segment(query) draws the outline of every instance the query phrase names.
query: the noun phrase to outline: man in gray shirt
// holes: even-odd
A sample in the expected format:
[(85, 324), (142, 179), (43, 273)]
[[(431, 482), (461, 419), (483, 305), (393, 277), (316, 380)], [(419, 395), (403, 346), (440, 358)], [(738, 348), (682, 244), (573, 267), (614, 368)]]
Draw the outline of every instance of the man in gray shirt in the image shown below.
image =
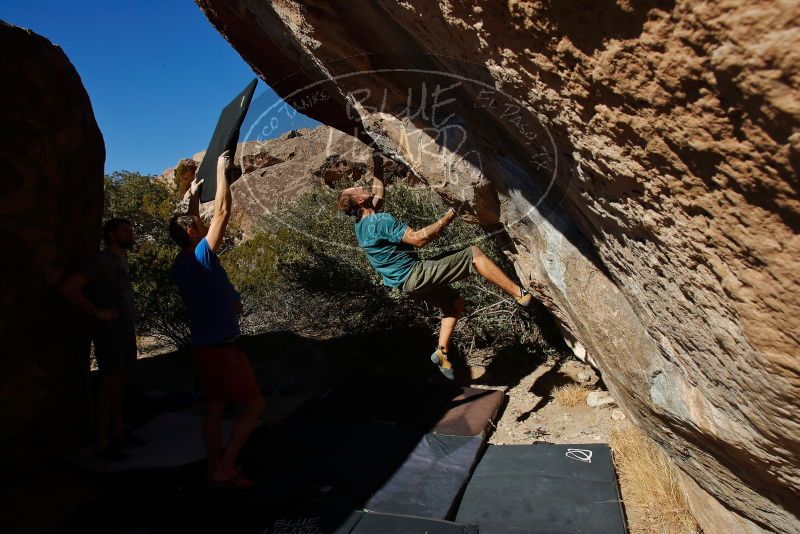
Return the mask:
[(133, 230), (130, 222), (124, 219), (114, 218), (105, 223), (102, 231), (105, 249), (85, 261), (77, 272), (70, 275), (60, 288), (63, 295), (92, 317), (92, 334), (96, 357), (102, 382), (97, 407), (97, 431), (94, 455), (101, 459), (112, 461), (124, 459), (126, 455), (117, 446), (123, 438), (122, 413), (122, 398), (127, 375), (135, 363), (137, 356), (134, 297), (130, 279), (127, 257), (127, 252), (134, 244)]

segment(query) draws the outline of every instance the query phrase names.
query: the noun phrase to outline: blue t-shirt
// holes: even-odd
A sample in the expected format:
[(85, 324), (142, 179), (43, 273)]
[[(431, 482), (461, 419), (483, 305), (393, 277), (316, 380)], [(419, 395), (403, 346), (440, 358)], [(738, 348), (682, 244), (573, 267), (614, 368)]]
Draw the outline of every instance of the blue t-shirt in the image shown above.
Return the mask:
[(198, 244), (193, 253), (182, 251), (174, 260), (172, 271), (172, 279), (179, 289), (187, 309), (190, 322), (191, 342), (193, 346), (209, 346), (232, 339), (239, 334), (238, 320), (233, 305), (239, 298), (217, 256), (204, 237)]
[(384, 285), (391, 287), (399, 287), (408, 277), (414, 265), (418, 260), (416, 249), (411, 245), (402, 242), (402, 238), (408, 226), (398, 221), (390, 213), (378, 213), (371, 215), (365, 216), (355, 224), (355, 234), (360, 247), (364, 250), (371, 265), (382, 275)]

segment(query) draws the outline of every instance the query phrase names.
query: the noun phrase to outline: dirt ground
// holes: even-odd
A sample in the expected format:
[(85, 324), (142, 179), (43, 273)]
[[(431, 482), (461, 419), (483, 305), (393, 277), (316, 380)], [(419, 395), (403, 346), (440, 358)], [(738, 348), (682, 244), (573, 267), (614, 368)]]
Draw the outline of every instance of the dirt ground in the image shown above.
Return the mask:
[[(621, 427), (624, 423), (624, 416), (614, 403), (592, 408), (584, 401), (574, 406), (562, 406), (553, 395), (555, 389), (570, 384), (577, 384), (592, 390), (602, 390), (602, 383), (591, 367), (580, 362), (571, 360), (561, 363), (551, 361), (544, 363), (506, 391), (507, 403), (489, 443), (496, 444), (530, 444), (538, 442), (546, 442), (560, 444), (609, 443), (612, 429)], [(482, 382), (493, 382), (490, 378)]]

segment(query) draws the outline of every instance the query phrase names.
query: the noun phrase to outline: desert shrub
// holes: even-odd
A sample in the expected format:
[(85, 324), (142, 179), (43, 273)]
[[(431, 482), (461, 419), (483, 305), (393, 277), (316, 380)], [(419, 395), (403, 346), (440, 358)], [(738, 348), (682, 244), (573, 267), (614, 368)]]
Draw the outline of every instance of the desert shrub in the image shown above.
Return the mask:
[(631, 530), (634, 534), (659, 533), (693, 534), (700, 531), (696, 522), (690, 511), (682, 487), (679, 470), (663, 450), (640, 430), (631, 424), (626, 424), (619, 428), (612, 430), (610, 442), (613, 452), (613, 458), (620, 480), (620, 484)]
[(568, 407), (575, 407), (585, 403), (589, 392), (589, 389), (580, 384), (576, 384), (572, 383), (561, 386), (553, 390), (553, 398), (558, 405)]
[(129, 262), (137, 309), (137, 330), (139, 335), (151, 336), (164, 343), (180, 348), (188, 346), (190, 341), (187, 315), (179, 292), (172, 282), (170, 273), (177, 250), (174, 245), (156, 243), (140, 238), (135, 249), (129, 253)]
[(136, 246), (127, 254), (136, 301), (137, 317), (137, 331), (139, 335), (152, 336), (162, 342), (179, 347), (189, 345), (189, 333), (186, 314), (179, 293), (170, 280), (171, 265), (177, 251), (168, 234), (168, 221), (172, 214), (177, 201), (171, 189), (165, 184), (150, 176), (128, 171), (117, 171), (105, 177), (104, 218), (123, 217), (131, 221), (136, 237)]
[(167, 229), (168, 220), (172, 213), (176, 202), (174, 195), (168, 187), (151, 176), (127, 171), (117, 171), (104, 177), (104, 220), (115, 216), (130, 219), (138, 240), (145, 240), (162, 244), (169, 244)]

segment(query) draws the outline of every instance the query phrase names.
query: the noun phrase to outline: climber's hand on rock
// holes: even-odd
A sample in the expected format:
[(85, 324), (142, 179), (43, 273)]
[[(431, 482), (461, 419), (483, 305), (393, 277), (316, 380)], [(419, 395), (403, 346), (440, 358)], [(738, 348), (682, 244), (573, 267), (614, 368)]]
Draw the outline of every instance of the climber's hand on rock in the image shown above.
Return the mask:
[(456, 202), (452, 208), (457, 216), (459, 218), (464, 222), (470, 224), (480, 224), (481, 222), (477, 216), (477, 214), (473, 211), (468, 202), (463, 201), (461, 202)]
[(457, 210), (458, 215), (460, 219), (464, 222), (468, 224), (480, 224), (482, 222), (474, 211), (467, 209)]

